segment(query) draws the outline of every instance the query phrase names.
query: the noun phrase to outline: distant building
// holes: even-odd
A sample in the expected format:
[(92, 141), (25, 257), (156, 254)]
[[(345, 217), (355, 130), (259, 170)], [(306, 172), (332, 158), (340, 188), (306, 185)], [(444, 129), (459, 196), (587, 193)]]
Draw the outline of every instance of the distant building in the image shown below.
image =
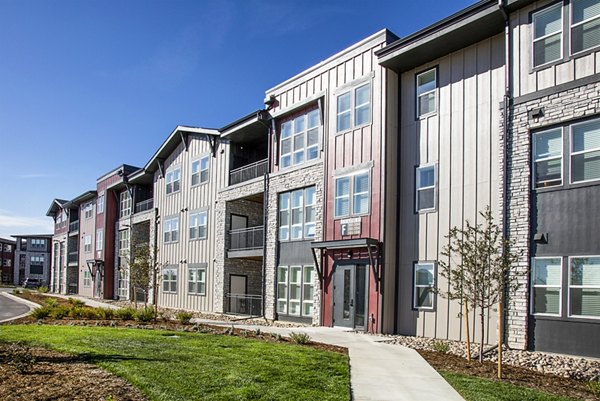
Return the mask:
[(52, 234), (34, 234), (32, 235), (12, 235), (16, 240), (16, 244), (13, 273), (13, 284), (18, 285), (23, 283), (26, 278), (39, 280), (40, 285), (48, 285), (50, 281), (51, 244)]
[(15, 246), (16, 242), (8, 239), (0, 238), (0, 283), (5, 284), (9, 284), (13, 282), (13, 268), (15, 252)]

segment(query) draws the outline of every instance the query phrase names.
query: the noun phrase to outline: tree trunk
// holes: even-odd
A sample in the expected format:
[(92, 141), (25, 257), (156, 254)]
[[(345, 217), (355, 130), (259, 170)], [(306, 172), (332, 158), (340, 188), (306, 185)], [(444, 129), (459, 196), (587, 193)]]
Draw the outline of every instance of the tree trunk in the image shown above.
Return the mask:
[(503, 306), (503, 302), (502, 297), (498, 304), (498, 356), (497, 373), (498, 379), (502, 380), (502, 356), (503, 334), (503, 313), (504, 315)]
[(465, 329), (466, 337), (466, 351), (467, 361), (470, 362), (471, 360), (470, 336), (469, 331), (469, 323), (468, 312), (469, 314), (468, 305), (468, 301), (466, 300), (464, 301), (465, 305), (465, 313), (464, 311), (465, 317), (465, 321), (466, 331)]
[(481, 334), (480, 343), (479, 362), (482, 363), (483, 361), (484, 340), (485, 319), (484, 308), (485, 307), (481, 306), (480, 313), (480, 319), (481, 331), (480, 336)]

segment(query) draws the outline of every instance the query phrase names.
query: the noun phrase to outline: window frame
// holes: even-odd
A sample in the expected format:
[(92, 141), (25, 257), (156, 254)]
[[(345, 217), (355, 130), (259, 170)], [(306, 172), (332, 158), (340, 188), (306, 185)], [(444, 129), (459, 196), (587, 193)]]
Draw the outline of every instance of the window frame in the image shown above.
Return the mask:
[[(335, 97), (335, 135), (341, 134), (347, 132), (372, 124), (373, 118), (373, 81), (371, 77), (368, 80), (360, 79), (349, 88), (336, 94)], [(356, 104), (357, 100), (356, 92), (360, 89), (367, 86), (369, 87), (369, 102), (358, 105)], [(356, 123), (357, 110), (367, 104), (369, 109), (367, 121), (359, 124)], [(341, 112), (339, 110), (339, 101), (340, 97), (350, 95), (350, 108)], [(339, 115), (349, 113), (350, 115), (349, 127), (341, 129), (339, 127)]]
[(573, 128), (577, 126), (582, 125), (588, 124), (594, 122), (598, 122), (600, 125), (600, 118), (595, 118), (583, 121), (582, 121), (568, 125), (569, 133), (568, 139), (569, 141), (568, 149), (569, 153), (569, 170), (568, 174), (569, 180), (569, 184), (582, 184), (600, 181), (600, 177), (586, 180), (576, 181), (573, 180), (573, 156), (582, 155), (593, 152), (600, 152), (600, 147), (595, 148), (588, 150), (573, 152)]
[[(181, 191), (181, 166), (172, 168), (166, 172), (165, 177), (165, 189), (166, 195), (170, 195), (178, 193)], [(172, 188), (169, 190), (169, 186)], [(177, 186), (177, 189), (174, 187)]]
[[(412, 299), (412, 310), (433, 311), (436, 309), (436, 298), (435, 293), (433, 290), (437, 284), (437, 263), (433, 261), (418, 261), (413, 263), (413, 269), (412, 290), (413, 294)], [(430, 266), (433, 279), (431, 284), (427, 285), (417, 284), (417, 266)], [(418, 291), (416, 290), (419, 288), (430, 288), (431, 300), (432, 298), (431, 306), (419, 306), (417, 298)]]
[[(565, 174), (565, 164), (564, 160), (565, 156), (564, 141), (564, 126), (561, 126), (533, 132), (531, 136), (532, 150), (531, 154), (532, 156), (531, 173), (532, 189), (535, 190), (546, 188), (557, 187), (563, 186), (565, 182), (564, 178)], [(537, 186), (536, 177), (536, 163), (557, 159), (557, 157), (549, 157), (536, 159), (536, 143), (535, 136), (551, 132), (560, 130), (561, 136), (561, 153), (560, 157), (561, 165), (560, 169), (561, 173), (560, 182), (555, 184)], [(548, 183), (553, 181), (542, 181), (539, 183)]]
[(97, 203), (96, 212), (98, 214), (104, 213), (105, 194), (104, 193), (100, 195), (99, 195), (97, 199)]
[[(206, 154), (208, 155), (203, 155), (196, 159), (192, 161), (190, 168), (191, 173), (190, 178), (190, 187), (192, 188), (208, 183), (210, 179), (210, 155)], [(203, 172), (206, 172), (206, 179), (202, 181)], [(206, 161), (206, 167), (204, 170), (202, 167), (203, 161)], [(194, 177), (198, 177), (198, 182), (194, 183)], [(196, 165), (198, 170), (195, 173), (194, 171)]]
[(600, 48), (600, 44), (596, 45), (592, 47), (575, 52), (573, 52), (573, 31), (576, 27), (595, 20), (600, 19), (600, 14), (597, 16), (575, 23), (574, 24), (573, 12), (574, 10), (573, 3), (579, 0), (570, 0), (568, 4), (569, 12), (568, 21), (568, 26), (569, 38), (568, 42), (569, 48), (569, 54), (572, 56), (577, 56), (586, 54), (597, 50)]
[[(429, 213), (437, 211), (438, 201), (438, 163), (429, 163), (421, 165), (415, 167), (415, 196), (414, 200), (415, 204), (415, 212), (420, 214), (423, 213)], [(434, 204), (432, 208), (423, 209), (419, 209), (419, 191), (427, 190), (429, 189), (433, 189), (433, 202)], [(433, 168), (434, 172), (434, 182), (433, 186), (419, 187), (420, 179), (420, 171), (428, 168)]]
[(83, 208), (84, 212), (84, 218), (87, 219), (91, 219), (93, 216), (93, 203), (92, 201), (88, 201), (90, 202), (85, 203)]
[[(438, 66), (435, 66), (419, 72), (418, 71), (415, 75), (415, 120), (419, 121), (420, 120), (430, 116), (436, 115), (438, 113), (439, 105), (439, 75)], [(432, 71), (434, 72), (435, 80), (435, 89), (419, 94), (419, 77), (426, 74)], [(434, 93), (435, 98), (434, 100), (435, 106), (435, 110), (422, 114), (421, 115), (420, 108), (420, 98), (431, 93)]]
[(82, 285), (87, 288), (91, 287), (92, 283), (92, 278), (91, 274), (88, 269), (85, 269), (83, 275), (83, 280)]
[[(371, 168), (366, 169), (361, 169), (350, 173), (337, 176), (334, 177), (334, 219), (340, 219), (352, 217), (368, 216), (371, 212), (372, 190), (372, 185)], [(367, 204), (368, 206), (367, 211), (356, 213), (354, 211), (355, 191), (355, 182), (356, 176), (367, 175), (368, 181), (368, 200)], [(349, 179), (349, 190), (348, 195), (338, 195), (337, 190), (337, 184), (339, 179)], [(337, 200), (348, 197), (348, 214), (338, 214), (337, 205)]]
[[(162, 236), (164, 244), (173, 244), (179, 242), (179, 235), (180, 221), (179, 216), (175, 216), (171, 217), (165, 218), (162, 232), (163, 232), (163, 236)], [(176, 237), (177, 238), (173, 239), (173, 232), (177, 233)], [(167, 240), (167, 233), (169, 234), (169, 240)], [(172, 227), (173, 223), (175, 223), (175, 228)], [(169, 229), (167, 232), (167, 227)]]
[[(320, 148), (322, 141), (323, 124), (320, 107), (306, 110), (299, 114), (295, 114), (289, 117), (280, 123), (280, 132), (278, 144), (280, 150), (278, 164), (281, 170), (292, 168), (307, 163), (320, 159)], [(311, 132), (317, 129), (317, 143), (313, 145), (309, 145), (309, 132)], [(295, 150), (294, 146), (296, 137), (302, 135), (303, 137), (303, 144), (301, 150)], [(304, 128), (300, 131), (296, 133), (296, 121), (303, 119)], [(317, 125), (311, 127), (309, 115), (314, 114), (317, 116)], [(283, 153), (283, 141), (290, 141), (290, 152)], [(317, 147), (317, 157), (309, 159), (309, 148), (311, 149)], [(283, 138), (284, 128), (290, 126), (290, 136)], [(296, 163), (295, 154), (302, 152), (302, 161)], [(283, 160), (289, 157), (289, 164), (285, 165)]]
[[(532, 70), (537, 70), (545, 68), (557, 62), (564, 60), (565, 54), (564, 50), (565, 42), (565, 28), (564, 24), (565, 22), (563, 5), (564, 5), (562, 0), (561, 1), (545, 6), (536, 10), (531, 13), (530, 22), (530, 47), (531, 57), (530, 61)], [(537, 65), (535, 63), (535, 43), (546, 39), (555, 35), (559, 35), (560, 41), (560, 56), (553, 60)], [(545, 35), (539, 38), (535, 38), (535, 21), (536, 17), (543, 13), (547, 13), (554, 8), (560, 8), (560, 31)]]
[[(312, 319), (315, 312), (315, 301), (314, 303), (315, 287), (314, 281), (315, 279), (316, 269), (314, 265), (308, 264), (291, 264), (289, 265), (278, 265), (277, 270), (276, 283), (277, 287), (276, 298), (276, 305), (275, 309), (278, 316), (286, 316), (294, 318)], [(298, 314), (294, 314), (290, 313), (290, 302), (291, 284), (299, 286), (299, 298), (293, 300), (294, 302), (298, 301)], [(290, 281), (292, 268), (299, 268), (299, 281), (292, 283)], [(311, 301), (305, 300), (305, 286), (310, 284), (313, 297)], [(311, 282), (309, 283), (305, 281), (305, 269), (311, 269)], [(304, 314), (304, 305), (312, 304), (312, 314)], [(286, 272), (285, 277), (285, 283), (280, 280), (280, 272), (283, 268)], [(285, 297), (280, 297), (280, 285), (285, 289)], [(280, 311), (280, 302), (285, 302), (285, 312)]]
[[(315, 216), (315, 221), (307, 221), (307, 208), (312, 207), (314, 211), (317, 205), (316, 198), (316, 185), (305, 187), (279, 193), (277, 202), (278, 210), (278, 219), (277, 223), (278, 227), (278, 240), (281, 242), (288, 242), (308, 240), (314, 239), (316, 235), (316, 225), (317, 221), (316, 216), (316, 211), (314, 212)], [(293, 208), (293, 198), (295, 193), (301, 192), (301, 202), (299, 206)], [(301, 223), (299, 224), (293, 224), (293, 210), (299, 210)], [(314, 204), (306, 204), (307, 195), (310, 190), (314, 190)], [(313, 226), (315, 231), (315, 235), (309, 236), (306, 235), (306, 228), (312, 226)], [(282, 224), (282, 212), (288, 212), (287, 224)], [(293, 237), (293, 228), (299, 228), (300, 237)], [(287, 196), (287, 208), (282, 208), (282, 198)], [(282, 232), (286, 232), (285, 229), (287, 229), (287, 237), (283, 238)]]
[[(131, 229), (128, 228), (124, 229), (118, 230), (117, 236), (118, 244), (118, 253), (121, 257), (122, 256), (126, 255), (129, 251), (130, 245), (130, 230)], [(126, 244), (128, 246), (122, 246)]]
[(95, 242), (96, 248), (94, 249), (98, 252), (99, 252), (103, 251), (104, 237), (104, 230), (102, 229), (97, 229), (96, 232)]
[[(600, 259), (600, 255), (584, 255), (580, 256), (568, 256), (568, 271), (567, 294), (567, 317), (575, 319), (585, 319), (600, 320), (600, 316), (580, 315), (576, 315), (572, 314), (571, 293), (571, 288), (582, 289), (597, 289), (600, 293), (600, 285), (595, 286), (577, 285), (572, 285), (572, 259), (582, 259), (591, 258)], [(600, 269), (600, 265), (598, 265), (599, 270)]]
[[(530, 294), (530, 314), (533, 316), (562, 317), (563, 313), (562, 307), (563, 291), (563, 279), (564, 261), (562, 256), (542, 256), (540, 257), (531, 257), (531, 262)], [(559, 285), (536, 285), (535, 282), (536, 272), (535, 267), (536, 269), (535, 260), (547, 260), (550, 259), (560, 259), (560, 274)], [(557, 314), (553, 313), (535, 313), (535, 288), (559, 288), (559, 293), (558, 298), (559, 310)]]
[[(166, 265), (162, 270), (161, 275), (162, 279), (161, 288), (162, 293), (169, 294), (177, 294), (178, 278), (178, 269), (176, 265)], [(169, 290), (165, 290), (165, 285), (168, 283)], [(166, 274), (168, 275), (168, 279), (164, 279)], [(174, 284), (175, 290), (172, 289)]]
[(129, 190), (124, 190), (126, 191), (122, 191), (119, 195), (119, 218), (122, 218), (130, 216), (132, 212), (132, 198), (131, 194)]
[[(190, 264), (188, 268), (187, 283), (187, 290), (188, 294), (198, 296), (206, 296), (206, 291), (207, 285), (206, 287), (207, 275), (207, 265), (202, 266), (202, 264)], [(198, 272), (203, 271), (203, 280), (199, 280)], [(202, 292), (199, 291), (199, 284), (203, 284), (204, 288)], [(195, 289), (193, 292), (190, 288), (191, 283), (195, 285)], [(191, 280), (192, 272), (196, 272), (193, 275), (195, 279), (194, 281)]]
[[(208, 235), (208, 210), (201, 210), (195, 211), (190, 213), (189, 218), (189, 222), (188, 233), (190, 241), (195, 240), (200, 240), (207, 239)], [(201, 216), (204, 215), (205, 224), (201, 224)], [(202, 226), (204, 229), (204, 236), (200, 236)], [(192, 236), (192, 230), (196, 228), (196, 235)], [(195, 219), (198, 224), (193, 224)]]
[(92, 237), (89, 233), (88, 235), (84, 235), (84, 246), (83, 248), (85, 253), (90, 253), (93, 251), (92, 248)]

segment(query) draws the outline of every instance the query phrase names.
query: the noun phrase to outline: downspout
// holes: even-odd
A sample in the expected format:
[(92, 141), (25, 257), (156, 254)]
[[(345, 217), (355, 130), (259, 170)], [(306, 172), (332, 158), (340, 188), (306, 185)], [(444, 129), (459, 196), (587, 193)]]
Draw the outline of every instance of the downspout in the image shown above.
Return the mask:
[(262, 273), (261, 278), (262, 294), (261, 299), (262, 303), (261, 312), (261, 317), (265, 318), (266, 300), (266, 282), (267, 260), (267, 235), (269, 193), (269, 184), (272, 155), (271, 156), (272, 149), (272, 136), (276, 133), (275, 121), (265, 109), (265, 113), (270, 116), (270, 125), (264, 124), (267, 129), (267, 143), (268, 147), (267, 154), (267, 170), (263, 177), (263, 252)]
[[(328, 180), (328, 174), (327, 165), (328, 159), (327, 155), (328, 149), (328, 142), (324, 139), (329, 137), (325, 131), (329, 126), (325, 124), (326, 118), (326, 110), (320, 98), (318, 104), (320, 110), (321, 126), (323, 131), (321, 136), (322, 146), (323, 173), (323, 185), (322, 208), (323, 212), (322, 223), (322, 241), (326, 240), (325, 228), (327, 223), (327, 202)], [(325, 284), (326, 277), (325, 270), (325, 265), (328, 259), (327, 253), (327, 249), (324, 250), (326, 251), (320, 250), (320, 258), (322, 277), (320, 278), (322, 281), (320, 285), (320, 311), (319, 316), (320, 320), (319, 325), (324, 327), (324, 314), (325, 296), (324, 292), (326, 287)]]
[(157, 256), (158, 248), (157, 250), (158, 239), (159, 209), (155, 206), (154, 213), (154, 228), (153, 261), (153, 285), (152, 283), (153, 289), (153, 302), (155, 314), (157, 313), (158, 303), (158, 299), (157, 292), (158, 294), (157, 283), (157, 273), (158, 275), (157, 269), (158, 265), (157, 260)]

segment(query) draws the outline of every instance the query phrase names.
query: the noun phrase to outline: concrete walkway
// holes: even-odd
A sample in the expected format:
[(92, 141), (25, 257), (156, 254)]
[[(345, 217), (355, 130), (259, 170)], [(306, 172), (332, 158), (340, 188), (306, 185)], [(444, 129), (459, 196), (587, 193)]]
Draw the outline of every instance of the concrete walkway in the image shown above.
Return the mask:
[(51, 293), (46, 293), (43, 295), (66, 299), (71, 298), (82, 301), (88, 306), (97, 308), (121, 309), (117, 306), (92, 299), (80, 296), (74, 295), (67, 295)]

